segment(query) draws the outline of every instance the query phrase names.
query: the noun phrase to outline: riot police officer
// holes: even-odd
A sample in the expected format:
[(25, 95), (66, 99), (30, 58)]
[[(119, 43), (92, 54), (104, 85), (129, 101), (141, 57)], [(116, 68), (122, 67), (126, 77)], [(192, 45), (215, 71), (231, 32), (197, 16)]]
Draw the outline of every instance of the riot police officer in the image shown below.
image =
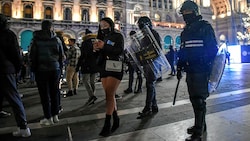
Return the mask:
[[(142, 112), (139, 112), (139, 116), (138, 119), (139, 119), (152, 114), (152, 113), (156, 113), (158, 112), (158, 108), (157, 104), (155, 86), (156, 80), (158, 79), (155, 73), (151, 69), (149, 64), (143, 66), (144, 71), (144, 75), (146, 79), (146, 90), (147, 88), (146, 96), (146, 100), (144, 110), (143, 108)], [(148, 26), (150, 29), (159, 46), (161, 47), (161, 39), (158, 33), (153, 29), (152, 28), (152, 23), (150, 19), (146, 16), (142, 16), (144, 17), (140, 17), (138, 21), (138, 26), (141, 30), (145, 27), (143, 26)], [(146, 38), (141, 42), (141, 46), (142, 48), (149, 44), (150, 40)]]
[(213, 28), (207, 21), (203, 20), (200, 14), (198, 6), (195, 2), (188, 0), (182, 4), (180, 11), (180, 15), (181, 13), (186, 24), (184, 29), (181, 34), (181, 47), (180, 51), (178, 55), (179, 58), (177, 66), (177, 79), (181, 80), (182, 76), (182, 70), (186, 71), (186, 79), (190, 101), (191, 101), (194, 112), (195, 119), (194, 126), (187, 129), (187, 133), (192, 135), (185, 140), (187, 141), (200, 141), (204, 132), (206, 132), (205, 113), (206, 115), (206, 99), (209, 95), (208, 90), (208, 81), (212, 63), (217, 52), (217, 43)]

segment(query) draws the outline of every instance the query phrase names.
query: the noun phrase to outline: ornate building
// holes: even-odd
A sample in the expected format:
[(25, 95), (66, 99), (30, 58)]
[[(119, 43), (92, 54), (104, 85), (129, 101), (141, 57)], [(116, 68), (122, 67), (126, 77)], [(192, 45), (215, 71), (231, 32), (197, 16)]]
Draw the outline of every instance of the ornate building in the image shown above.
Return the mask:
[[(136, 22), (140, 16), (146, 15), (150, 17), (153, 22), (154, 27), (160, 34), (165, 49), (171, 44), (178, 48), (180, 43), (179, 35), (184, 25), (182, 18), (178, 14), (178, 9), (185, 0), (0, 0), (0, 12), (10, 17), (10, 27), (19, 36), (20, 46), (27, 52), (33, 31), (41, 29), (41, 21), (44, 19), (53, 20), (55, 31), (63, 31), (65, 39), (70, 38), (76, 38), (80, 43), (82, 37), (85, 33), (85, 29), (89, 29), (96, 34), (98, 27), (98, 21), (103, 17), (110, 17), (115, 21), (117, 29), (121, 30), (126, 37), (131, 30), (137, 30)], [(218, 39), (227, 40), (229, 44), (237, 44), (236, 32), (244, 30), (241, 19), (249, 5), (250, 1), (248, 0), (193, 0), (200, 6), (200, 10), (204, 19), (209, 21), (214, 26)]]

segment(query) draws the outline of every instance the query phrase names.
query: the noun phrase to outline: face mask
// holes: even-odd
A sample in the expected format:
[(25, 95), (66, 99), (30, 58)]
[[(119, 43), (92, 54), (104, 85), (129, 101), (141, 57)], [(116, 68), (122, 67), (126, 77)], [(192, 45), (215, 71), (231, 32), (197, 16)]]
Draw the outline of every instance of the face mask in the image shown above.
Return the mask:
[(190, 24), (194, 22), (196, 19), (196, 15), (193, 13), (189, 14), (187, 14), (183, 15), (183, 18), (186, 23), (186, 24)]
[(103, 29), (101, 30), (102, 34), (107, 34), (111, 31), (110, 28), (105, 28), (107, 29)]

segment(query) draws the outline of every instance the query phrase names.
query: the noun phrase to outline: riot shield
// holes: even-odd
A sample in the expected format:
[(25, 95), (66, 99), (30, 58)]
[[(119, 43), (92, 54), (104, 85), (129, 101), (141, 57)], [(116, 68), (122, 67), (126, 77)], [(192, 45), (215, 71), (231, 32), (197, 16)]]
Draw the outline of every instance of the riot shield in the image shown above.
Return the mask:
[(226, 45), (224, 42), (219, 48), (213, 63), (212, 65), (212, 69), (210, 74), (208, 86), (208, 92), (210, 93), (214, 92), (217, 88), (219, 84), (225, 67), (226, 61)]
[(151, 70), (158, 79), (160, 77), (171, 68), (163, 52), (150, 29), (147, 25), (144, 28), (139, 31), (135, 34), (131, 36), (129, 43), (129, 45), (126, 45), (125, 49), (127, 53), (131, 56), (133, 60), (140, 70), (144, 75), (144, 76), (148, 73), (145, 73), (145, 68), (147, 68), (147, 71)]

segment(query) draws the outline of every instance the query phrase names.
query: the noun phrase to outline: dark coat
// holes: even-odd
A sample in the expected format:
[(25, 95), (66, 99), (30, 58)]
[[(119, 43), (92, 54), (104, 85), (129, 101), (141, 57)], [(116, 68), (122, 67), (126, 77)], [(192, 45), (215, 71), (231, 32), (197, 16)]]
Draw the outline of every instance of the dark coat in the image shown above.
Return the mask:
[(8, 29), (0, 29), (0, 64), (1, 68), (0, 70), (0, 74), (10, 74), (17, 73), (20, 71), (21, 65), (22, 64), (20, 52), (17, 38), (15, 34), (15, 33)]
[(85, 38), (84, 42), (83, 40), (80, 50), (81, 48), (81, 55), (78, 62), (77, 68), (81, 68), (81, 73), (97, 73), (99, 70), (99, 66), (98, 68), (97, 61), (98, 53), (93, 51), (93, 48), (92, 39), (95, 39), (90, 35), (86, 35)]

